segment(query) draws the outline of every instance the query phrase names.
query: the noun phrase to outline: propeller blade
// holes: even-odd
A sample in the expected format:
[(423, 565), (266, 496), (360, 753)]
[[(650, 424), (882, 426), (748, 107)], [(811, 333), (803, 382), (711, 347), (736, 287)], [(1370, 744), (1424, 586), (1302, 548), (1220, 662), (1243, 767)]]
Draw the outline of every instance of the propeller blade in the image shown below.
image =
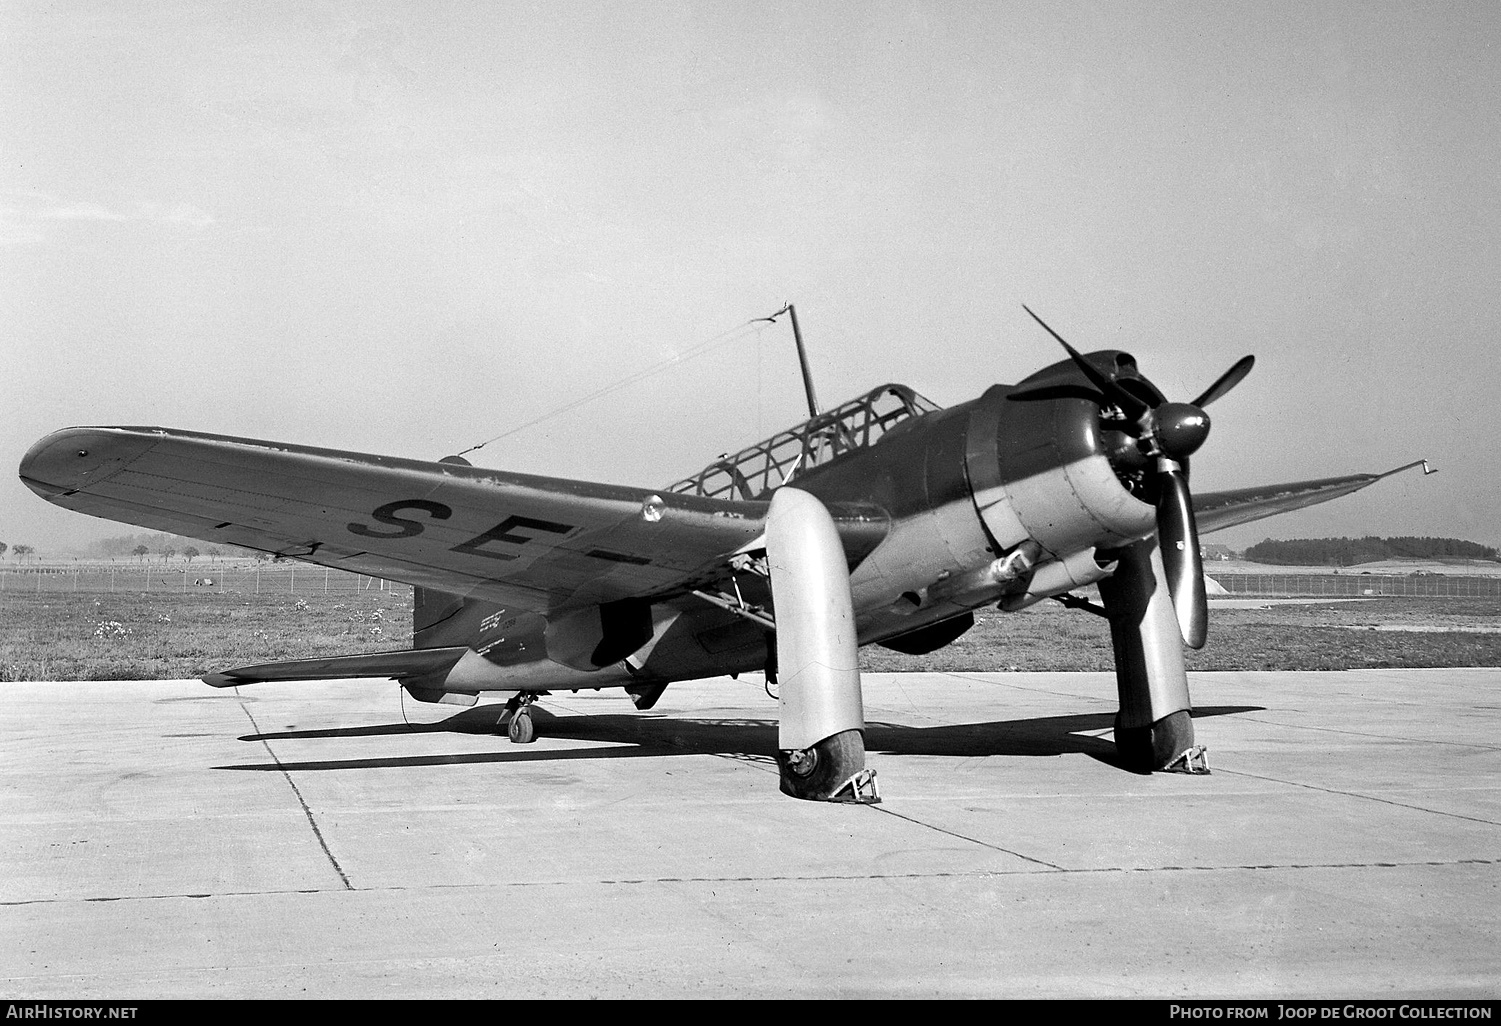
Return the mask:
[(1192, 649), (1202, 649), (1207, 639), (1208, 614), (1201, 553), (1187, 480), (1182, 470), (1169, 460), (1168, 466), (1159, 472), (1161, 492), (1157, 505), (1157, 524), (1158, 542), (1172, 600), (1184, 642)]
[(1203, 407), (1227, 393), (1248, 375), (1254, 365), (1254, 356), (1248, 355), (1237, 362), (1196, 399), (1192, 401), (1193, 406)]
[(1101, 406), (1107, 405), (1110, 401), (1101, 393), (1081, 385), (1062, 384), (1062, 385), (1045, 386), (1008, 393), (1007, 399), (1015, 401), (1036, 401), (1066, 398), (1084, 399)]
[(1114, 405), (1119, 407), (1129, 420), (1136, 421), (1150, 409), (1148, 405), (1126, 391), (1092, 365), (1033, 311), (1023, 303), (1024, 310), (1056, 340), (1063, 346), (1073, 362), (1090, 382)]

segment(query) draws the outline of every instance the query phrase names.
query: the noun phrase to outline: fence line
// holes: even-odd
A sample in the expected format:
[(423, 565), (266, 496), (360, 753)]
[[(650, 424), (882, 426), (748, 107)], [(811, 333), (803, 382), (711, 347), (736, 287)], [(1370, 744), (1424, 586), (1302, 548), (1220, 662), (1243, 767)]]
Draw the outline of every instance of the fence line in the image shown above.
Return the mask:
[(1264, 597), (1501, 597), (1501, 577), (1473, 577), (1438, 575), (1400, 576), (1359, 573), (1329, 574), (1262, 574), (1228, 573), (1216, 575), (1211, 568), (1207, 575), (1231, 594)]
[(99, 594), (135, 592), (158, 593), (167, 592), (199, 594), (203, 596), (261, 594), (354, 594), (368, 592), (388, 592), (409, 596), (411, 587), (366, 575), (308, 565), (281, 564), (247, 567), (225, 567), (216, 565), (155, 567), (148, 565), (121, 567), (13, 567), (0, 569), (0, 601), (7, 595), (74, 593)]
[[(93, 594), (120, 592), (179, 592), (205, 595), (286, 594), (352, 595), (367, 592), (394, 592), (406, 597), (411, 587), (371, 576), (309, 565), (277, 564), (248, 567), (225, 567), (209, 564), (201, 566), (51, 567), (0, 567), (0, 601), (7, 595), (72, 593)], [(1267, 597), (1501, 597), (1501, 578), (1439, 575), (1401, 576), (1357, 573), (1327, 574), (1296, 573), (1292, 574), (1215, 573), (1211, 567), (1208, 576), (1232, 595)]]

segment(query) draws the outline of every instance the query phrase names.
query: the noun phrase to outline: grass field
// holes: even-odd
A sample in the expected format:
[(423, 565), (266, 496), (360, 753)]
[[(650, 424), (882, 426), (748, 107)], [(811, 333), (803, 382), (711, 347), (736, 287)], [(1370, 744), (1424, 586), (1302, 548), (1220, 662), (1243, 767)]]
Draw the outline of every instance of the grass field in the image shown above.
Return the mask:
[[(399, 587), (393, 590), (259, 594), (246, 590), (85, 593), (10, 591), (0, 601), (0, 680), (188, 679), (215, 670), (273, 660), (405, 648), (411, 644), (411, 590)], [(1327, 670), (1374, 667), (1501, 666), (1501, 599), (1384, 598), (1246, 609), (1211, 605), (1210, 643), (1201, 651), (1188, 653), (1189, 670)], [(949, 647), (919, 658), (872, 646), (862, 649), (862, 667), (869, 670), (1024, 671), (1109, 671), (1113, 665), (1108, 625), (1100, 618), (1045, 602), (1020, 613), (979, 612), (976, 627)]]
[[(1204, 650), (1187, 652), (1188, 670), (1328, 670), (1381, 667), (1501, 666), (1501, 599), (1380, 598), (1354, 601), (1277, 605), (1254, 609), (1228, 608), (1211, 602), (1209, 641)], [(977, 613), (977, 626), (949, 647), (923, 657), (905, 656), (873, 646), (862, 650), (865, 668), (875, 670), (933, 670), (1104, 671), (1114, 669), (1108, 623), (1101, 618), (1045, 602), (1018, 613), (1004, 614), (993, 610)]]
[(214, 670), (274, 660), (403, 648), (411, 645), (411, 607), (410, 588), (331, 595), (261, 594), (217, 591), (157, 592), (7, 594), (0, 604), (0, 680), (103, 680), (192, 678)]

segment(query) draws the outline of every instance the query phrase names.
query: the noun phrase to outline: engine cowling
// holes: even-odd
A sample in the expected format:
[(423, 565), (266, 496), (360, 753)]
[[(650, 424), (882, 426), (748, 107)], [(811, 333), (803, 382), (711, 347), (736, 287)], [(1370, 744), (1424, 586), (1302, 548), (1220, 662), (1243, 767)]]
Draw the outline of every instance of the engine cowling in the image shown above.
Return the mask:
[[(1118, 547), (1149, 535), (1155, 528), (1155, 508), (1133, 490), (1134, 453), (1117, 433), (1102, 429), (1099, 408), (1086, 399), (1064, 398), (1052, 402), (1008, 403), (1009, 386), (994, 386), (977, 401), (971, 414), (968, 435), (967, 466), (975, 504), (986, 529), (1005, 552), (1029, 540), (1041, 547), (1047, 559), (1063, 560), (1080, 551)], [(1052, 368), (1035, 377), (1044, 379)]]

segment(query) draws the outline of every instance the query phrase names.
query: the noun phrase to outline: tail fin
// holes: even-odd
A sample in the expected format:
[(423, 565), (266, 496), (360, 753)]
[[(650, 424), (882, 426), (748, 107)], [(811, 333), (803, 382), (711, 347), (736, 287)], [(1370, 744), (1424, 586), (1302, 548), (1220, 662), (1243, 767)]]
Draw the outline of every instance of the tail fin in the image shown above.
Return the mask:
[(413, 645), (417, 648), (432, 648), (467, 643), (473, 636), (467, 624), (468, 618), (459, 616), (468, 604), (461, 596), (418, 586), (413, 588)]
[[(480, 622), (498, 607), (492, 603), (475, 600), (439, 590), (413, 586), (413, 644), (416, 651), (465, 651), (477, 635)], [(453, 663), (448, 663), (429, 672), (400, 677), (401, 684), (412, 697), (422, 702), (473, 705), (477, 700), (476, 693), (448, 691), (445, 684)]]

